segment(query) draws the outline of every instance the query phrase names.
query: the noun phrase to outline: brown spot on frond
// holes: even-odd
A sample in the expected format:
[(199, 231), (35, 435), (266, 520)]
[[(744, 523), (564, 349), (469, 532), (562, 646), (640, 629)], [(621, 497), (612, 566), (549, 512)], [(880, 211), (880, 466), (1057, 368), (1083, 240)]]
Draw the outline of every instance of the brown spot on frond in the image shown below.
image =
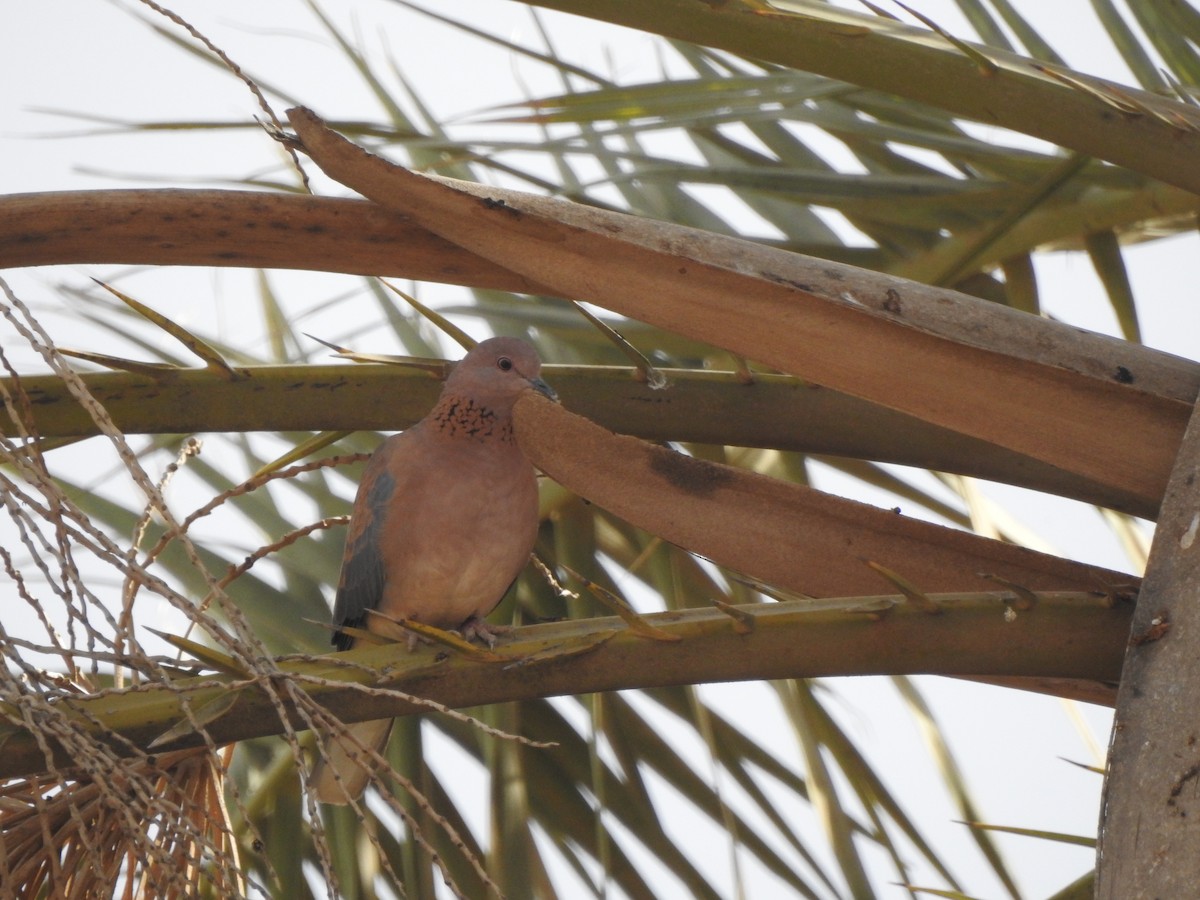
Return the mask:
[(651, 470), (666, 479), (671, 485), (694, 495), (702, 496), (707, 495), (731, 481), (731, 474), (720, 466), (675, 452), (663, 449), (657, 449), (651, 453), (650, 464)]

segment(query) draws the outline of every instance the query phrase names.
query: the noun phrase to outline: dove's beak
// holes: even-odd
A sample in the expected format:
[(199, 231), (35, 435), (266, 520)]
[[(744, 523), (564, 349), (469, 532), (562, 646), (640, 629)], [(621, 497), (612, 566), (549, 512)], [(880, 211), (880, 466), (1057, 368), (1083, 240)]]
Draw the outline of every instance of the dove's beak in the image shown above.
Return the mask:
[(534, 390), (551, 400), (558, 403), (558, 395), (541, 377), (529, 379), (530, 384)]

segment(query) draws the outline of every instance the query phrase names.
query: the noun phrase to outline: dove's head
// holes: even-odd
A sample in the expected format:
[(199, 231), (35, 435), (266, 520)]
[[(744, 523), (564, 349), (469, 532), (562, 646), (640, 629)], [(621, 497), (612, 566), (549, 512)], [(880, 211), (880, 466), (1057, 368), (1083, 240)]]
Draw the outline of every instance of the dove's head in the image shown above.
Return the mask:
[(524, 391), (533, 390), (553, 400), (557, 400), (556, 394), (540, 377), (541, 361), (531, 344), (518, 338), (499, 337), (486, 340), (475, 346), (454, 368), (446, 383), (445, 392), (470, 397), (495, 410), (510, 409)]

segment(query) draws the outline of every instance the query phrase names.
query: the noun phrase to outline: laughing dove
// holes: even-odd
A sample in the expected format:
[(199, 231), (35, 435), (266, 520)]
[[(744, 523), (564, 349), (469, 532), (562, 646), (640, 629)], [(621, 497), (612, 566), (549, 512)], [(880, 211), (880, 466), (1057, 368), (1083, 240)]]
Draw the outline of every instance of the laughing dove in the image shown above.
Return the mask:
[[(333, 615), (334, 626), (377, 629), (381, 623), (367, 609), (451, 630), (492, 645), (496, 638), (483, 618), (495, 608), (530, 557), (539, 523), (536, 474), (513, 437), (512, 409), (518, 397), (532, 389), (554, 399), (554, 393), (539, 376), (540, 360), (528, 342), (511, 338), (492, 338), (477, 345), (454, 367), (433, 410), (417, 424), (383, 442), (365, 468), (352, 513)], [(360, 796), (369, 780), (369, 771), (354, 760), (366, 756), (353, 742), (332, 741), (328, 758), (319, 760), (311, 778), (318, 798), (325, 803), (345, 803)], [(386, 744), (393, 720), (360, 722), (348, 729), (364, 746), (381, 750)], [(350, 649), (356, 641), (339, 630), (332, 641), (340, 649)]]

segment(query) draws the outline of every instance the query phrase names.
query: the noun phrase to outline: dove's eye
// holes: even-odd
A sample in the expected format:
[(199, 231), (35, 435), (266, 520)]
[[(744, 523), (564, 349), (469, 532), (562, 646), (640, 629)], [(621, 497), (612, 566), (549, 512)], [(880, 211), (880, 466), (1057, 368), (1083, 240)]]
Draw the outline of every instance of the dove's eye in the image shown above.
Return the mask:
[(500, 357), (497, 361), (497, 367), (503, 371), (510, 371), (513, 367), (513, 363), (511, 359), (507, 357)]

